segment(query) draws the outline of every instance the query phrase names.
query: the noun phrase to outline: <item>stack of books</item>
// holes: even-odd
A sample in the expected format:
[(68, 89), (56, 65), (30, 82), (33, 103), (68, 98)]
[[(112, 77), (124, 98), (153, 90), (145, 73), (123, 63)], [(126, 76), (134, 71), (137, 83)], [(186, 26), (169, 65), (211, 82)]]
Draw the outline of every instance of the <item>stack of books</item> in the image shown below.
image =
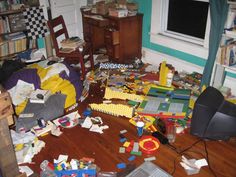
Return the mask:
[(72, 38), (65, 39), (61, 41), (61, 47), (60, 51), (65, 53), (69, 53), (73, 51), (74, 51), (81, 46), (85, 45), (84, 44), (84, 41), (78, 37), (70, 37)]
[(5, 36), (0, 39), (0, 57), (6, 56), (12, 54), (20, 52), (25, 51), (27, 47), (27, 39), (25, 34), (21, 32), (17, 32), (19, 33), (13, 33)]
[(51, 91), (49, 90), (44, 90), (38, 89), (36, 90), (31, 93), (31, 94), (29, 99), (31, 103), (41, 103), (41, 104), (46, 102), (51, 95)]

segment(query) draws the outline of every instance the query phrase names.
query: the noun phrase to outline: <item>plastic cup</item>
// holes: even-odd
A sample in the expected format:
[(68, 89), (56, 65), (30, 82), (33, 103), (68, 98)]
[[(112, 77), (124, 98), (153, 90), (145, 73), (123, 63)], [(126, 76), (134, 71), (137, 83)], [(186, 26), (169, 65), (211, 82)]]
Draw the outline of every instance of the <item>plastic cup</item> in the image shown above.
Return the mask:
[(176, 134), (176, 127), (172, 124), (171, 124), (167, 126), (167, 138), (169, 142), (170, 143), (174, 143), (175, 142)]
[(138, 136), (142, 136), (143, 132), (144, 122), (140, 121), (139, 121), (136, 123)]

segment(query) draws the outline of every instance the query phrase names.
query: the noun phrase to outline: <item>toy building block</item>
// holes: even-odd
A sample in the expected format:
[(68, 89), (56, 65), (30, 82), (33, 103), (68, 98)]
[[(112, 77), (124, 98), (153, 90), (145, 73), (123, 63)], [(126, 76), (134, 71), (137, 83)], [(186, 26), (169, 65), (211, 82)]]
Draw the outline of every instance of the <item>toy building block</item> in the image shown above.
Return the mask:
[(59, 171), (55, 170), (54, 172), (56, 173), (57, 177), (69, 176), (70, 175), (75, 174), (79, 177), (83, 177), (83, 176), (87, 175), (91, 177), (95, 177), (96, 175), (96, 169), (82, 169), (78, 170), (63, 170)]
[(143, 100), (143, 96), (134, 94), (124, 93), (120, 91), (114, 90), (108, 87), (106, 87), (105, 92), (104, 98), (107, 99), (116, 99), (127, 100), (131, 100), (139, 102), (142, 102)]
[(129, 118), (133, 117), (135, 109), (132, 107), (126, 105), (120, 104), (97, 104), (94, 103), (90, 104), (91, 109), (94, 110), (99, 111), (104, 113), (109, 114), (116, 116), (124, 116)]
[(122, 169), (126, 168), (126, 164), (124, 163), (121, 163), (117, 164), (117, 166), (118, 169)]
[(131, 151), (130, 154), (140, 156), (142, 155), (142, 151), (138, 151), (138, 152)]
[(135, 160), (136, 156), (133, 155), (129, 157), (128, 160), (131, 161)]
[(120, 147), (119, 149), (119, 153), (125, 153), (125, 148), (124, 147)]
[(135, 126), (137, 125), (135, 124), (139, 121), (140, 121), (144, 122), (145, 126), (144, 124), (144, 129), (148, 129), (149, 126), (153, 125), (153, 124), (155, 120), (155, 118), (151, 116), (145, 116), (137, 115), (133, 117), (128, 121)]
[(123, 134), (127, 132), (127, 130), (123, 129), (125, 130), (121, 130), (120, 133), (121, 134)]
[(159, 74), (159, 85), (166, 86), (167, 82), (167, 75), (169, 71), (169, 69), (166, 65), (166, 61), (163, 61), (161, 64), (161, 66)]
[(126, 141), (123, 145), (125, 147), (129, 147), (130, 143), (131, 142)]
[(124, 138), (121, 138), (120, 141), (122, 143), (123, 143), (128, 139)]
[(154, 156), (146, 158), (144, 158), (145, 163), (147, 161), (152, 161), (156, 160), (156, 157)]
[(134, 142), (133, 149), (132, 151), (134, 152), (138, 152), (139, 150), (139, 143), (138, 142)]
[(127, 146), (126, 148), (126, 152), (130, 153), (133, 149), (134, 141), (132, 141), (134, 140), (130, 141), (128, 148)]

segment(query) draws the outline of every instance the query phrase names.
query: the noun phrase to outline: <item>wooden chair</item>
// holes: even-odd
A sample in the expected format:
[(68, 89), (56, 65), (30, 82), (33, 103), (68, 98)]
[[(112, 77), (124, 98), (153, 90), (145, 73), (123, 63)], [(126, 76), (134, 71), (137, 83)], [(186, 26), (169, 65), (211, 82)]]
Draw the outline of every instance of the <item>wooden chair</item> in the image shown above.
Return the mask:
[[(93, 53), (92, 50), (91, 44), (87, 43), (84, 44), (82, 51), (78, 49), (69, 53), (67, 53), (61, 52), (59, 45), (60, 41), (63, 39), (68, 39), (69, 37), (67, 29), (62, 15), (59, 16), (47, 22), (50, 32), (53, 44), (55, 49), (56, 55), (58, 57), (64, 58), (67, 62), (71, 64), (75, 64), (80, 63), (81, 69), (81, 80), (84, 80), (86, 75), (87, 68), (85, 68), (85, 64), (89, 59), (90, 63), (90, 69), (94, 69)], [(85, 55), (89, 57), (85, 58)]]

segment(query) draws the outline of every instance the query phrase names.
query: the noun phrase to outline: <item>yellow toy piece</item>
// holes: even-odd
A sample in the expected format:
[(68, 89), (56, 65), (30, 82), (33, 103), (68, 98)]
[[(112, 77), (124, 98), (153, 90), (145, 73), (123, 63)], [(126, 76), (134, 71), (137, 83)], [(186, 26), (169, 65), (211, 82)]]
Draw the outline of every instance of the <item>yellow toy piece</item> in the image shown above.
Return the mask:
[(126, 106), (128, 105), (116, 104), (107, 104), (101, 103), (103, 104), (97, 104), (94, 103), (90, 104), (91, 109), (94, 110), (99, 111), (104, 113), (109, 114), (116, 116), (124, 116), (130, 118), (132, 118), (134, 114), (134, 107)]
[(166, 65), (166, 61), (163, 61), (161, 64), (161, 66), (159, 74), (159, 85), (164, 86), (166, 86), (167, 82), (167, 75), (169, 71), (169, 69)]
[(152, 126), (155, 120), (155, 118), (151, 116), (147, 116), (137, 115), (133, 117), (129, 120), (130, 123), (136, 126), (136, 124), (139, 120), (140, 121), (144, 122), (144, 129), (148, 129), (149, 126), (150, 128), (151, 124)]
[(117, 99), (126, 100), (130, 100), (138, 102), (142, 102), (144, 98), (142, 97), (144, 96), (134, 94), (124, 93), (120, 91), (114, 90), (109, 87), (106, 87), (105, 92), (104, 98), (107, 99)]

